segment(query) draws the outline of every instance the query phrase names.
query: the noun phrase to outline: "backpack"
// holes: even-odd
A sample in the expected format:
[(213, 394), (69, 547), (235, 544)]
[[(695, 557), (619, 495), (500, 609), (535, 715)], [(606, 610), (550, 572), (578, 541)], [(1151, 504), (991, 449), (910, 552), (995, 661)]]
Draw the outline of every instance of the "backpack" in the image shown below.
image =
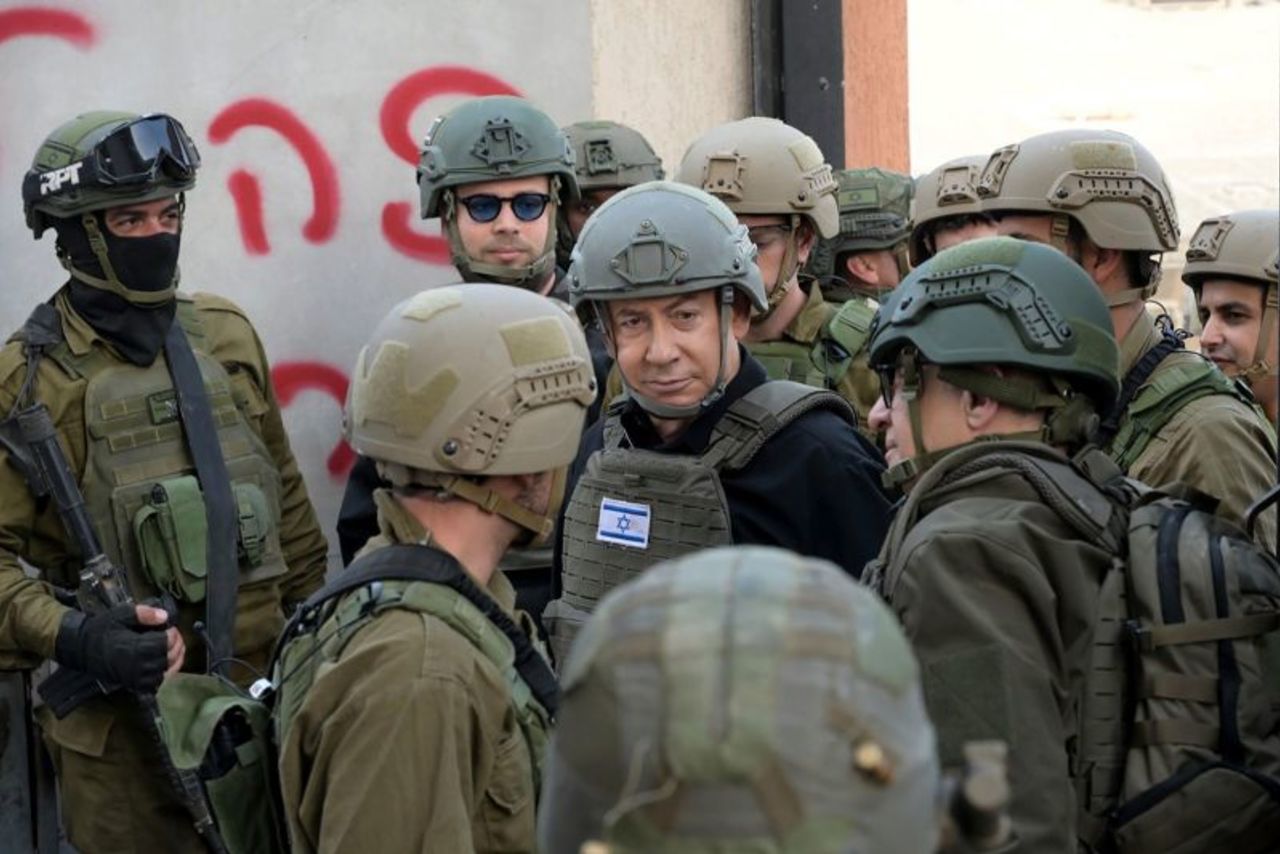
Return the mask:
[[(302, 666), (318, 646), (311, 634), (333, 614), (335, 601), (363, 587), (370, 593), (350, 610), (354, 619), (341, 623), (348, 640), (365, 623), (387, 607), (427, 611), (449, 623), (495, 661), (512, 686), (512, 707), (524, 730), (525, 719), (553, 717), (558, 704), (558, 686), (552, 671), (523, 630), (445, 553), (426, 546), (398, 545), (378, 550), (354, 562), (308, 598), (293, 614), (277, 642), (272, 665), (274, 683), (261, 679), (248, 693), (226, 680), (198, 674), (177, 674), (165, 680), (158, 694), (164, 739), (177, 768), (198, 769), (211, 810), (230, 854), (286, 854), (290, 850), (285, 813), (279, 787), (277, 737), (296, 709), (284, 708), (278, 700), (284, 666), (309, 679), (315, 672)], [(435, 588), (427, 598), (389, 595), (394, 582), (426, 582)], [(526, 737), (544, 740), (546, 735), (526, 732)], [(510, 660), (500, 650), (512, 650)], [(301, 639), (302, 649), (290, 644)], [(473, 619), (477, 610), (484, 622)]]
[(1274, 851), (1280, 843), (1280, 564), (1233, 524), (1213, 515), (1214, 501), (1186, 487), (1156, 490), (1124, 476), (1102, 452), (1089, 448), (1069, 464), (1030, 454), (997, 454), (974, 463), (1015, 467), (1051, 508), (1084, 536), (1107, 547), (1116, 555), (1100, 586), (1090, 669), (1086, 675), (1071, 768), (1077, 794), (1079, 839), (1088, 850), (1129, 853), (1230, 851), (1234, 854)]

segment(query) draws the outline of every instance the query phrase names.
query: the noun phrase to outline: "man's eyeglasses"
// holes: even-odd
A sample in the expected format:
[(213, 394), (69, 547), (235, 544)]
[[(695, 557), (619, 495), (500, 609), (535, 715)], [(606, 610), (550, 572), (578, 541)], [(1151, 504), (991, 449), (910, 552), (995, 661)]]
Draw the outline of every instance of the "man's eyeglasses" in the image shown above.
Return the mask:
[(748, 235), (750, 240), (759, 250), (772, 245), (776, 241), (782, 239), (791, 233), (792, 227), (787, 224), (772, 224), (756, 226), (748, 228)]
[(465, 207), (471, 219), (478, 223), (490, 223), (498, 217), (504, 204), (509, 203), (512, 211), (518, 220), (525, 222), (535, 221), (542, 216), (551, 198), (548, 194), (527, 192), (508, 197), (502, 197), (491, 194), (477, 194), (458, 199), (458, 203)]

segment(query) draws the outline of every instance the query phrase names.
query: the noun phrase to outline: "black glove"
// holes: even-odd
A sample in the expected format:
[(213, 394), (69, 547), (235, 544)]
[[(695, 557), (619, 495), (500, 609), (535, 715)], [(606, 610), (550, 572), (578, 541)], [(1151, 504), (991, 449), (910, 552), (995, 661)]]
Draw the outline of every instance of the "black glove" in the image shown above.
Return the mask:
[(145, 626), (138, 623), (134, 605), (119, 605), (109, 610), (89, 615), (79, 611), (70, 611), (63, 618), (56, 640), (54, 658), (58, 663), (138, 692), (153, 692), (161, 683), (168, 665), (167, 654), (167, 639), (164, 626)]

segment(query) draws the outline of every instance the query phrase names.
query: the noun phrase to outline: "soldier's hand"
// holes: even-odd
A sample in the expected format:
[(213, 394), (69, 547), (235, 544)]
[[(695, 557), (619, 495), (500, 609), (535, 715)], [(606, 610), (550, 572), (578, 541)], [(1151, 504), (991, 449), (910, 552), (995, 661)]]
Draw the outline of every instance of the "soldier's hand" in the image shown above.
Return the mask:
[(56, 640), (54, 657), (60, 664), (86, 672), (134, 691), (152, 692), (158, 687), (171, 663), (170, 648), (172, 643), (166, 630), (168, 615), (164, 610), (142, 605), (120, 605), (106, 611), (88, 615), (78, 611), (71, 611), (64, 617)]

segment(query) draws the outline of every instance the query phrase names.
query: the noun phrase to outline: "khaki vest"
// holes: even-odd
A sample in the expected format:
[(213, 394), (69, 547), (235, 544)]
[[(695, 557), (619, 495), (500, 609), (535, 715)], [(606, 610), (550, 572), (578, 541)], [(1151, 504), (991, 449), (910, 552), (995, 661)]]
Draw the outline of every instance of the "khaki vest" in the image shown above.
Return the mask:
[[(202, 602), (208, 570), (205, 557), (206, 515), (179, 415), (176, 393), (162, 353), (148, 368), (121, 362), (98, 347), (79, 357), (63, 342), (47, 353), (71, 378), (87, 381), (84, 400), (86, 463), (80, 486), (106, 553), (127, 570), (132, 588), (138, 599), (163, 590), (183, 602)], [(242, 583), (268, 580), (287, 571), (279, 541), (281, 479), (266, 445), (250, 427), (241, 408), (248, 405), (248, 394), (237, 383), (251, 382), (247, 377), (231, 377), (220, 363), (205, 352), (203, 331), (192, 300), (179, 296), (177, 317), (190, 341), (201, 370), (239, 514), (238, 545)]]

